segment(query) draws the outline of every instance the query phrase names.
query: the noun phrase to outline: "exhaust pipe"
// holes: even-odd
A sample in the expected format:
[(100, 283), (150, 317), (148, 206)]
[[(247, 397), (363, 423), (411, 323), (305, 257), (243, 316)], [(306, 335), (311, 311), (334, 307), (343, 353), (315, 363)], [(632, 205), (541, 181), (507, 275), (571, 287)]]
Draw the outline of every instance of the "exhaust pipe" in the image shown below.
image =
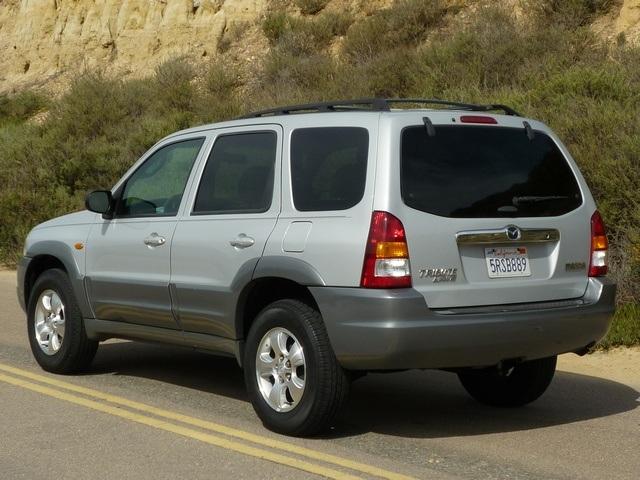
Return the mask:
[(573, 351), (572, 353), (574, 353), (580, 356), (583, 356), (590, 352), (596, 344), (596, 343), (597, 342), (593, 341), (583, 347)]

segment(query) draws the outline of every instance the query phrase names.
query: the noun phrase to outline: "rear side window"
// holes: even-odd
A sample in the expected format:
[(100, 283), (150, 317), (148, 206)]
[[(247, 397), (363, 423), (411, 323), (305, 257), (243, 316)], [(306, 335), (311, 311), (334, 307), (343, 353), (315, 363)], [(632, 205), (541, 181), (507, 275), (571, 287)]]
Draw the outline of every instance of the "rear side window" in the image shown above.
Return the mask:
[(292, 133), (291, 148), (291, 171), (294, 206), (299, 211), (314, 211), (343, 210), (353, 207), (362, 199), (365, 187), (369, 138), (368, 132), (365, 128), (355, 127), (323, 127), (297, 129)]
[(217, 139), (212, 150), (203, 173), (193, 209), (193, 214), (254, 213), (266, 212), (270, 208), (273, 196), (274, 172), (277, 144), (277, 136), (275, 132), (253, 132), (248, 133), (224, 135)]
[(436, 134), (430, 137), (423, 126), (405, 128), (402, 133), (401, 146), (401, 190), (404, 203), (413, 208), (440, 216), (460, 218), (524, 217), (558, 216), (580, 207), (582, 200), (578, 184), (566, 160), (552, 139), (544, 133), (536, 131), (533, 139), (529, 140), (524, 129), (477, 126), (436, 126)]

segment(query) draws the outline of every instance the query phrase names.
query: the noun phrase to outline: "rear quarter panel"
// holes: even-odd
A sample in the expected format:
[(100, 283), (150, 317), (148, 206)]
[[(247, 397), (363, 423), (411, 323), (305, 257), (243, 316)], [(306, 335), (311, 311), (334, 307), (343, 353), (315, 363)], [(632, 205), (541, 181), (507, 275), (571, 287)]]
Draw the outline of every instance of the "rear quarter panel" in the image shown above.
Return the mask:
[[(378, 152), (378, 128), (379, 114), (326, 113), (321, 115), (297, 115), (289, 117), (283, 123), (285, 127), (282, 169), (282, 210), (275, 228), (265, 248), (264, 256), (286, 256), (303, 260), (314, 268), (327, 286), (359, 286), (362, 269), (366, 241), (369, 229), (373, 202)], [(351, 127), (356, 126), (366, 128), (369, 134), (369, 148), (365, 190), (362, 198), (358, 204), (346, 210), (334, 211), (301, 212), (297, 211), (293, 202), (290, 169), (290, 148), (292, 132), (297, 128), (324, 127), (338, 127), (340, 126)], [(299, 244), (295, 249), (300, 251), (285, 251), (286, 233), (292, 223), (300, 221), (311, 222), (311, 227), (301, 249)]]

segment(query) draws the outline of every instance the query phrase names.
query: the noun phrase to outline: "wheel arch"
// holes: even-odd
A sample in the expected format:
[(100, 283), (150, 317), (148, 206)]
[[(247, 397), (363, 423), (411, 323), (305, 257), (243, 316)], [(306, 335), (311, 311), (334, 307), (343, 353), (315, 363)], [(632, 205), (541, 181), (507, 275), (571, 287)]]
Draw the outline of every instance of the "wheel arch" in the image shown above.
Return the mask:
[(243, 289), (238, 299), (236, 310), (236, 335), (240, 340), (245, 338), (251, 326), (252, 321), (260, 311), (269, 304), (282, 299), (291, 298), (300, 300), (312, 307), (318, 309), (317, 302), (307, 287), (289, 279), (280, 277), (263, 277), (253, 280)]
[(40, 242), (32, 246), (27, 254), (30, 260), (24, 273), (23, 288), (23, 292), (25, 305), (28, 305), (29, 298), (33, 287), (38, 277), (45, 271), (54, 268), (62, 269), (67, 275), (71, 283), (78, 304), (84, 318), (91, 317), (91, 312), (85, 292), (84, 283), (84, 276), (80, 271), (70, 247), (62, 242), (46, 241), (48, 242)]
[(24, 298), (25, 304), (28, 304), (32, 289), (37, 279), (44, 271), (56, 268), (63, 270), (68, 274), (67, 268), (62, 261), (60, 261), (57, 257), (52, 255), (43, 254), (32, 258), (25, 273), (24, 280)]
[(251, 280), (243, 287), (238, 296), (235, 314), (235, 330), (236, 338), (240, 340), (240, 353), (238, 357), (239, 362), (242, 363), (244, 341), (255, 317), (269, 304), (281, 299), (292, 298), (300, 300), (319, 311), (318, 305), (315, 298), (308, 287), (325, 285), (324, 281), (317, 271), (309, 264), (302, 260), (284, 256), (274, 256), (270, 257), (263, 257), (258, 261)]

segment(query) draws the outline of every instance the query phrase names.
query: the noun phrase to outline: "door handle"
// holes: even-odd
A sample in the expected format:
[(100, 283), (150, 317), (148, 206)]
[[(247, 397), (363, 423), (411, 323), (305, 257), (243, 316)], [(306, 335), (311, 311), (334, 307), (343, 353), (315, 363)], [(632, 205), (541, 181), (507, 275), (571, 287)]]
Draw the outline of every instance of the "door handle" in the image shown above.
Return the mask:
[(228, 243), (235, 248), (241, 249), (251, 247), (256, 242), (253, 238), (242, 233)]
[(163, 245), (166, 243), (166, 239), (155, 232), (154, 232), (144, 239), (144, 244), (148, 246), (150, 248), (158, 247)]

